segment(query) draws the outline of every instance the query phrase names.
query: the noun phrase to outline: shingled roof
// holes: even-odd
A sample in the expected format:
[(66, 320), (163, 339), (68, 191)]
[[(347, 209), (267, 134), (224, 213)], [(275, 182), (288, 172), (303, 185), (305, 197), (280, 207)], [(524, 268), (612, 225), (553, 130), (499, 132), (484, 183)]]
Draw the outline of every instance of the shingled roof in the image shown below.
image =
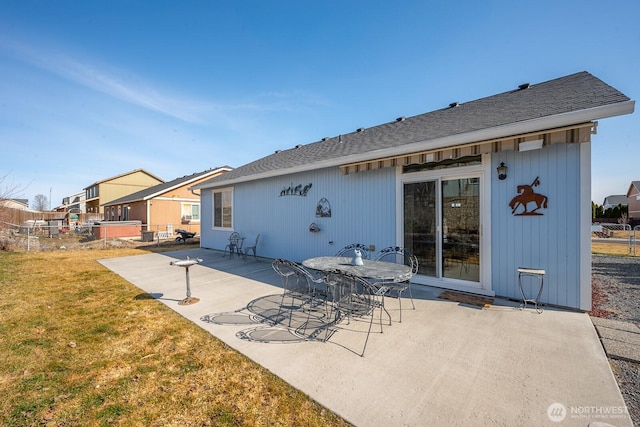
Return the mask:
[(221, 166), (223, 167), (213, 168), (208, 170), (177, 178), (171, 181), (162, 183), (136, 192), (131, 194), (114, 200), (102, 205), (104, 206), (108, 206), (147, 200), (171, 190), (186, 185), (209, 175), (223, 171), (229, 171), (233, 169), (228, 166)]
[(634, 103), (631, 99), (586, 71), (537, 84), (525, 84), (511, 91), (464, 103), (455, 103), (446, 108), (407, 118), (402, 118), (373, 127), (280, 151), (237, 168), (232, 171), (195, 186), (197, 188), (208, 188), (283, 174), (339, 165), (348, 162), (370, 160), (389, 155), (398, 155), (426, 149), (449, 147), (480, 140), (514, 135), (516, 130), (535, 131), (584, 122), (633, 112)]

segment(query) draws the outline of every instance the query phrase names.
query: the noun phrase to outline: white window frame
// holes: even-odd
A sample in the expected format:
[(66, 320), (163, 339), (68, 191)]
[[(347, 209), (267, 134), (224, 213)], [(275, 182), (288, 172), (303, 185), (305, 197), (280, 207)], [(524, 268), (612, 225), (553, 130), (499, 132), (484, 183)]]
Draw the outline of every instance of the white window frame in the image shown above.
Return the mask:
[[(234, 216), (234, 206), (233, 187), (226, 187), (228, 188), (223, 188), (212, 190), (212, 229), (217, 230), (233, 230)], [(224, 224), (224, 212), (222, 214), (221, 225), (216, 227), (216, 194), (221, 194), (222, 208), (221, 206), (223, 212), (225, 208), (230, 208), (231, 211), (230, 216), (230, 224)], [(228, 193), (227, 199), (229, 200), (225, 200), (225, 193)], [(225, 202), (229, 205), (225, 206)]]
[[(181, 205), (181, 218), (185, 218), (185, 214), (190, 216), (190, 221), (198, 223), (200, 220), (202, 214), (201, 211), (201, 207), (199, 202), (182, 202)], [(198, 217), (197, 219), (193, 218), (193, 209), (194, 205), (198, 207)], [(189, 209), (188, 210), (189, 214), (185, 213), (185, 209), (188, 205)]]

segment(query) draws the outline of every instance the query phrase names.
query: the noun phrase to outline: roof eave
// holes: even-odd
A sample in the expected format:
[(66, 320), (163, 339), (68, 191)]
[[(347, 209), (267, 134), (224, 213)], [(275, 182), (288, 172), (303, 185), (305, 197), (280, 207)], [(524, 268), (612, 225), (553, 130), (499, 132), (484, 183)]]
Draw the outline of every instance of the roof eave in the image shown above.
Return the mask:
[(185, 186), (187, 186), (187, 190), (192, 190), (190, 189), (194, 187), (189, 187), (188, 185), (193, 182), (207, 177), (223, 171), (229, 171), (232, 169), (228, 167), (221, 167), (214, 170), (209, 171), (191, 179), (180, 183), (166, 189), (154, 193), (146, 196), (141, 199), (135, 201), (145, 201), (153, 198), (172, 190)]
[(526, 133), (555, 128), (634, 113), (635, 101), (631, 100), (613, 104), (513, 123), (479, 130), (471, 132), (411, 143), (400, 146), (340, 157), (284, 169), (278, 169), (258, 174), (249, 175), (207, 184), (203, 183), (192, 187), (194, 189), (205, 189), (225, 187), (240, 183), (330, 167), (339, 166), (345, 164), (401, 155), (408, 153), (437, 149), (480, 141), (488, 140)]

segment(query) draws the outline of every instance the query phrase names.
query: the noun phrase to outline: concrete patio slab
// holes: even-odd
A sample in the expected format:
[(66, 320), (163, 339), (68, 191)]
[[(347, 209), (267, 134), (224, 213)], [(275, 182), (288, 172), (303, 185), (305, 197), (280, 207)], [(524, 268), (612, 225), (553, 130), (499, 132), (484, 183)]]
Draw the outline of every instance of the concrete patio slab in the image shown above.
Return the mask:
[[(229, 345), (271, 371), (321, 404), (358, 426), (491, 425), (552, 425), (583, 426), (598, 422), (621, 426), (633, 426), (593, 324), (586, 314), (547, 307), (541, 315), (531, 310), (518, 310), (518, 303), (497, 299), (487, 309), (439, 299), (440, 288), (413, 286), (416, 309), (403, 311), (403, 322), (372, 331), (364, 358), (355, 354), (364, 337), (356, 331), (340, 329), (327, 342), (311, 341), (282, 344), (254, 342), (238, 338), (249, 324), (218, 324), (206, 321), (210, 316), (245, 309), (250, 302), (266, 296), (281, 293), (279, 276), (272, 270), (270, 260), (260, 259), (223, 258), (220, 251), (196, 249), (191, 250), (100, 260), (103, 265)], [(190, 268), (191, 293), (201, 301), (191, 305), (178, 305), (185, 296), (185, 269), (171, 266), (170, 261), (188, 257), (204, 259), (202, 263)], [(397, 301), (390, 299), (387, 306), (397, 320)]]

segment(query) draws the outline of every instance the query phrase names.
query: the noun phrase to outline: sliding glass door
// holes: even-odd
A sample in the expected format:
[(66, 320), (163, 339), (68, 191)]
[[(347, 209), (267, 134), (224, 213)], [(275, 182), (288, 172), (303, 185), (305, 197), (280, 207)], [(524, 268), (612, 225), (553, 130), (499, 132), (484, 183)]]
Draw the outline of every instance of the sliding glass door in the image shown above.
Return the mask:
[(480, 176), (467, 177), (443, 177), (403, 183), (404, 241), (404, 246), (413, 251), (420, 261), (419, 274), (439, 279), (471, 282), (467, 286), (477, 286), (480, 281)]
[(480, 232), (480, 211), (479, 178), (462, 178), (464, 179), (442, 180), (442, 232), (442, 276), (446, 278), (463, 280), (475, 282), (479, 282), (480, 260), (479, 254)]
[(404, 246), (408, 248), (419, 258), (419, 274), (435, 277), (438, 273), (438, 258), (437, 253), (439, 249), (438, 236), (438, 222), (437, 181), (425, 181), (427, 182), (404, 183)]

